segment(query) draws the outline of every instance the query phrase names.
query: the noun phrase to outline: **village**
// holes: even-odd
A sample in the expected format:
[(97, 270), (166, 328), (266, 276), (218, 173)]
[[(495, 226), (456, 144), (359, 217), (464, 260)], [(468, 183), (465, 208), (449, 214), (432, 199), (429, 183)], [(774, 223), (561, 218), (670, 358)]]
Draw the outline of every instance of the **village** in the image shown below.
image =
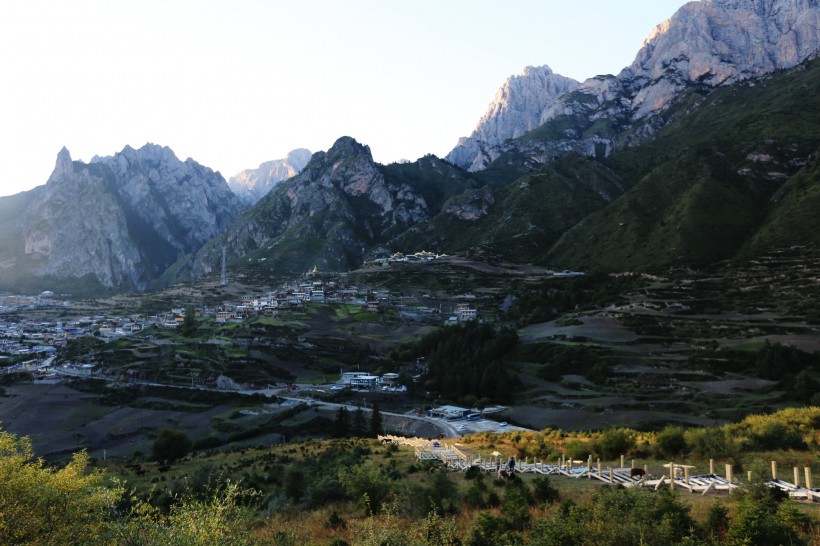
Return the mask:
[[(171, 331), (181, 328), (188, 316), (198, 320), (211, 320), (218, 324), (240, 323), (259, 317), (285, 317), (290, 313), (304, 313), (310, 304), (357, 306), (362, 312), (388, 316), (404, 321), (451, 325), (480, 319), (474, 296), (466, 294), (445, 300), (423, 293), (409, 295), (392, 292), (382, 287), (368, 287), (350, 283), (344, 275), (321, 272), (315, 267), (297, 279), (286, 282), (276, 289), (263, 292), (238, 295), (214, 306), (192, 305), (173, 307), (162, 313), (117, 315), (104, 314), (70, 317), (72, 302), (65, 299), (56, 299), (53, 292), (46, 291), (36, 296), (8, 295), (0, 297), (0, 369), (6, 372), (25, 371), (34, 373), (35, 380), (58, 381), (56, 366), (60, 366), (61, 375), (92, 376), (94, 364), (58, 361), (58, 352), (74, 340), (89, 336), (104, 342), (136, 337), (151, 340), (162, 331)], [(354, 382), (346, 375), (340, 376), (340, 385), (358, 390), (402, 391), (402, 386), (396, 384), (397, 374), (378, 377), (351, 372), (356, 378)], [(370, 262), (371, 266), (388, 267), (392, 264), (412, 262), (428, 262), (445, 257), (424, 251), (413, 254), (394, 253), (389, 258), (378, 258)], [(52, 320), (22, 318), (31, 312), (56, 309), (61, 318)], [(236, 390), (244, 387), (230, 382), (222, 387)]]

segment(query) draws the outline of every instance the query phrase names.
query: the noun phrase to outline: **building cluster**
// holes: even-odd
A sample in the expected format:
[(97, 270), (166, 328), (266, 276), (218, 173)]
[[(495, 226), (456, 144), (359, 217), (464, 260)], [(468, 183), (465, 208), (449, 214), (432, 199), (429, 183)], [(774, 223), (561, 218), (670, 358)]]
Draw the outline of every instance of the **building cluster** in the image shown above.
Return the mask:
[(150, 322), (139, 315), (135, 315), (128, 317), (114, 317), (98, 316), (51, 322), (47, 321), (41, 322), (29, 320), (18, 321), (0, 319), (0, 354), (8, 356), (21, 356), (30, 354), (53, 353), (59, 348), (65, 346), (68, 341), (86, 336), (97, 335), (105, 339), (122, 337), (142, 330)]
[(461, 303), (456, 305), (452, 315), (445, 320), (444, 325), (454, 325), (469, 321), (473, 321), (478, 319), (478, 310), (473, 305), (466, 303)]
[[(306, 280), (287, 284), (277, 290), (261, 294), (240, 296), (238, 300), (224, 303), (212, 312), (216, 322), (240, 321), (253, 316), (275, 316), (281, 311), (297, 311), (304, 310), (307, 303), (343, 303), (361, 305), (365, 311), (380, 312), (392, 303), (390, 294), (385, 290), (376, 290), (361, 288), (355, 285), (346, 286), (335, 280)], [(315, 268), (308, 275), (317, 275)], [(212, 313), (206, 309), (206, 315)]]
[(67, 306), (68, 302), (60, 300), (55, 300), (53, 291), (45, 291), (36, 296), (20, 295), (0, 295), (0, 313), (4, 313), (17, 311), (21, 309), (32, 309), (46, 306), (50, 307), (59, 306)]
[(420, 251), (412, 254), (404, 254), (400, 252), (397, 252), (388, 257), (381, 257), (373, 259), (370, 263), (378, 265), (387, 265), (390, 263), (419, 263), (428, 262), (447, 257), (447, 254), (438, 254), (426, 251)]
[(391, 392), (407, 392), (407, 387), (399, 382), (399, 373), (386, 373), (380, 376), (361, 371), (349, 372), (342, 371), (340, 375), (338, 386), (342, 388), (346, 387), (353, 390), (364, 391), (370, 391), (379, 390)]

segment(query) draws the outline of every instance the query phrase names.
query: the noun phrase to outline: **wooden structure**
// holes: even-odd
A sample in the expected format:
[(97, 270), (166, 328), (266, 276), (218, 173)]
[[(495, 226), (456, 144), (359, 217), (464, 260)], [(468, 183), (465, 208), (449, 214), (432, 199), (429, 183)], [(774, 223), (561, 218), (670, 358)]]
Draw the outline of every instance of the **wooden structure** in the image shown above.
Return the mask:
[[(591, 456), (585, 461), (567, 459), (564, 455), (553, 464), (535, 459), (516, 460), (515, 472), (548, 475), (561, 475), (573, 478), (595, 479), (610, 485), (621, 485), (627, 487), (650, 487), (656, 490), (665, 487), (703, 494), (730, 491), (740, 486), (734, 476), (731, 465), (725, 465), (725, 476), (715, 474), (714, 460), (709, 460), (709, 474), (694, 474), (695, 466), (671, 462), (661, 466), (665, 469), (660, 477), (650, 476), (647, 466), (642, 467), (648, 472), (643, 476), (632, 476), (636, 461), (631, 460), (631, 467), (626, 467), (624, 456), (620, 458), (621, 467), (603, 467), (599, 458), (594, 465)], [(417, 460), (440, 460), (449, 470), (464, 471), (474, 466), (485, 472), (496, 472), (506, 465), (506, 458), (496, 451), (488, 457), (480, 457), (459, 446), (439, 441), (420, 438), (408, 438), (397, 436), (378, 436), (381, 442), (414, 447)], [(772, 478), (765, 483), (786, 492), (794, 499), (820, 503), (820, 489), (812, 489), (811, 468), (804, 468), (805, 485), (801, 488), (799, 468), (794, 467), (794, 484), (777, 478), (776, 462), (772, 461)]]

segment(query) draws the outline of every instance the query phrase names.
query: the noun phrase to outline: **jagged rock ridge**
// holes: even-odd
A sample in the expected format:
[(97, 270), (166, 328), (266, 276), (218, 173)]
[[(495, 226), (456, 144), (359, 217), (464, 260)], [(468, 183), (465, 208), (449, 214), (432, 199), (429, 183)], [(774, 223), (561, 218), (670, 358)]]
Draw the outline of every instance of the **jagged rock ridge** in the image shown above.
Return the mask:
[(231, 192), (222, 176), (192, 160), (180, 161), (169, 148), (146, 143), (139, 151), (127, 146), (120, 152), (110, 157), (95, 157), (87, 164), (73, 160), (64, 147), (58, 155), (54, 171), (46, 184), (24, 195), (25, 205), (12, 211), (0, 209), (6, 215), (18, 226), (15, 233), (8, 235), (13, 241), (0, 253), (5, 261), (14, 265), (0, 272), (0, 283), (9, 275), (33, 285), (39, 277), (43, 282), (78, 281), (83, 280), (102, 288), (143, 290), (169, 266), (182, 256), (196, 250), (227, 227), (243, 208), (237, 197)]
[(446, 159), (452, 163), (470, 170), (476, 170), (486, 165), (488, 149), (509, 139), (518, 137), (538, 127), (541, 123), (541, 117), (546, 108), (559, 96), (577, 87), (580, 82), (554, 73), (548, 65), (537, 67), (527, 66), (520, 75), (510, 77), (499, 90), (470, 137), (462, 137), (455, 148), (449, 153)]
[(358, 265), (370, 246), (384, 240), (389, 236), (429, 217), (428, 203), (408, 185), (387, 181), (381, 167), (373, 161), (370, 149), (349, 137), (342, 137), (326, 152), (316, 152), (300, 174), (278, 185), (227, 231), (223, 239), (203, 249), (190, 264), (190, 274), (200, 276), (212, 272), (219, 262), (218, 257), (219, 247), (225, 243), (231, 256), (245, 256), (258, 251), (286, 249), (299, 256), (287, 265), (296, 271), (315, 264), (324, 269), (341, 270)]
[(817, 53), (820, 43), (820, 9), (816, 0), (704, 0), (685, 4), (668, 20), (657, 26), (645, 41), (632, 64), (616, 76), (598, 76), (587, 80), (577, 88), (551, 101), (541, 114), (540, 127), (531, 136), (483, 149), (471, 169), (483, 168), (505, 153), (514, 152), (536, 163), (547, 161), (569, 151), (592, 155), (607, 155), (619, 147), (633, 145), (652, 135), (667, 122), (662, 115), (672, 102), (686, 90), (696, 85), (708, 89), (792, 67)]
[(264, 162), (255, 169), (246, 169), (235, 175), (228, 180), (229, 187), (249, 206), (253, 205), (268, 193), (275, 185), (296, 175), (306, 166), (312, 155), (310, 151), (300, 147), (289, 152), (286, 158)]

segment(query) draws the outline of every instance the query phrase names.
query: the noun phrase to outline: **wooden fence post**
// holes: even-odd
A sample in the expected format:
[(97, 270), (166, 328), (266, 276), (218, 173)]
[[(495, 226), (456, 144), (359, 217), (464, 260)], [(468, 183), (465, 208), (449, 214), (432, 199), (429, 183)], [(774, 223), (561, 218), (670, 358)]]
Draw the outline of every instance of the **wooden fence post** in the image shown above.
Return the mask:
[(620, 457), (620, 468), (624, 468), (625, 462), (625, 458), (623, 454)]
[(711, 459), (709, 461), (709, 471), (710, 475), (715, 475), (714, 465), (714, 461), (715, 460)]
[(599, 457), (597, 460), (597, 469), (598, 477), (602, 477), (602, 470), (601, 461)]
[(675, 465), (674, 463), (670, 461), (669, 465), (670, 477), (670, 490), (674, 490), (675, 478)]
[(777, 480), (777, 462), (773, 460), (771, 463), (772, 480)]
[(726, 480), (731, 484), (733, 480), (732, 470), (732, 466), (731, 464), (727, 464), (725, 465), (726, 473)]
[(799, 468), (797, 467), (793, 467), (794, 483), (795, 487), (799, 487), (799, 481), (800, 477)]
[(805, 484), (807, 491), (807, 496), (809, 501), (812, 502), (815, 500), (812, 494), (812, 484), (811, 467), (804, 467), (805, 479)]

